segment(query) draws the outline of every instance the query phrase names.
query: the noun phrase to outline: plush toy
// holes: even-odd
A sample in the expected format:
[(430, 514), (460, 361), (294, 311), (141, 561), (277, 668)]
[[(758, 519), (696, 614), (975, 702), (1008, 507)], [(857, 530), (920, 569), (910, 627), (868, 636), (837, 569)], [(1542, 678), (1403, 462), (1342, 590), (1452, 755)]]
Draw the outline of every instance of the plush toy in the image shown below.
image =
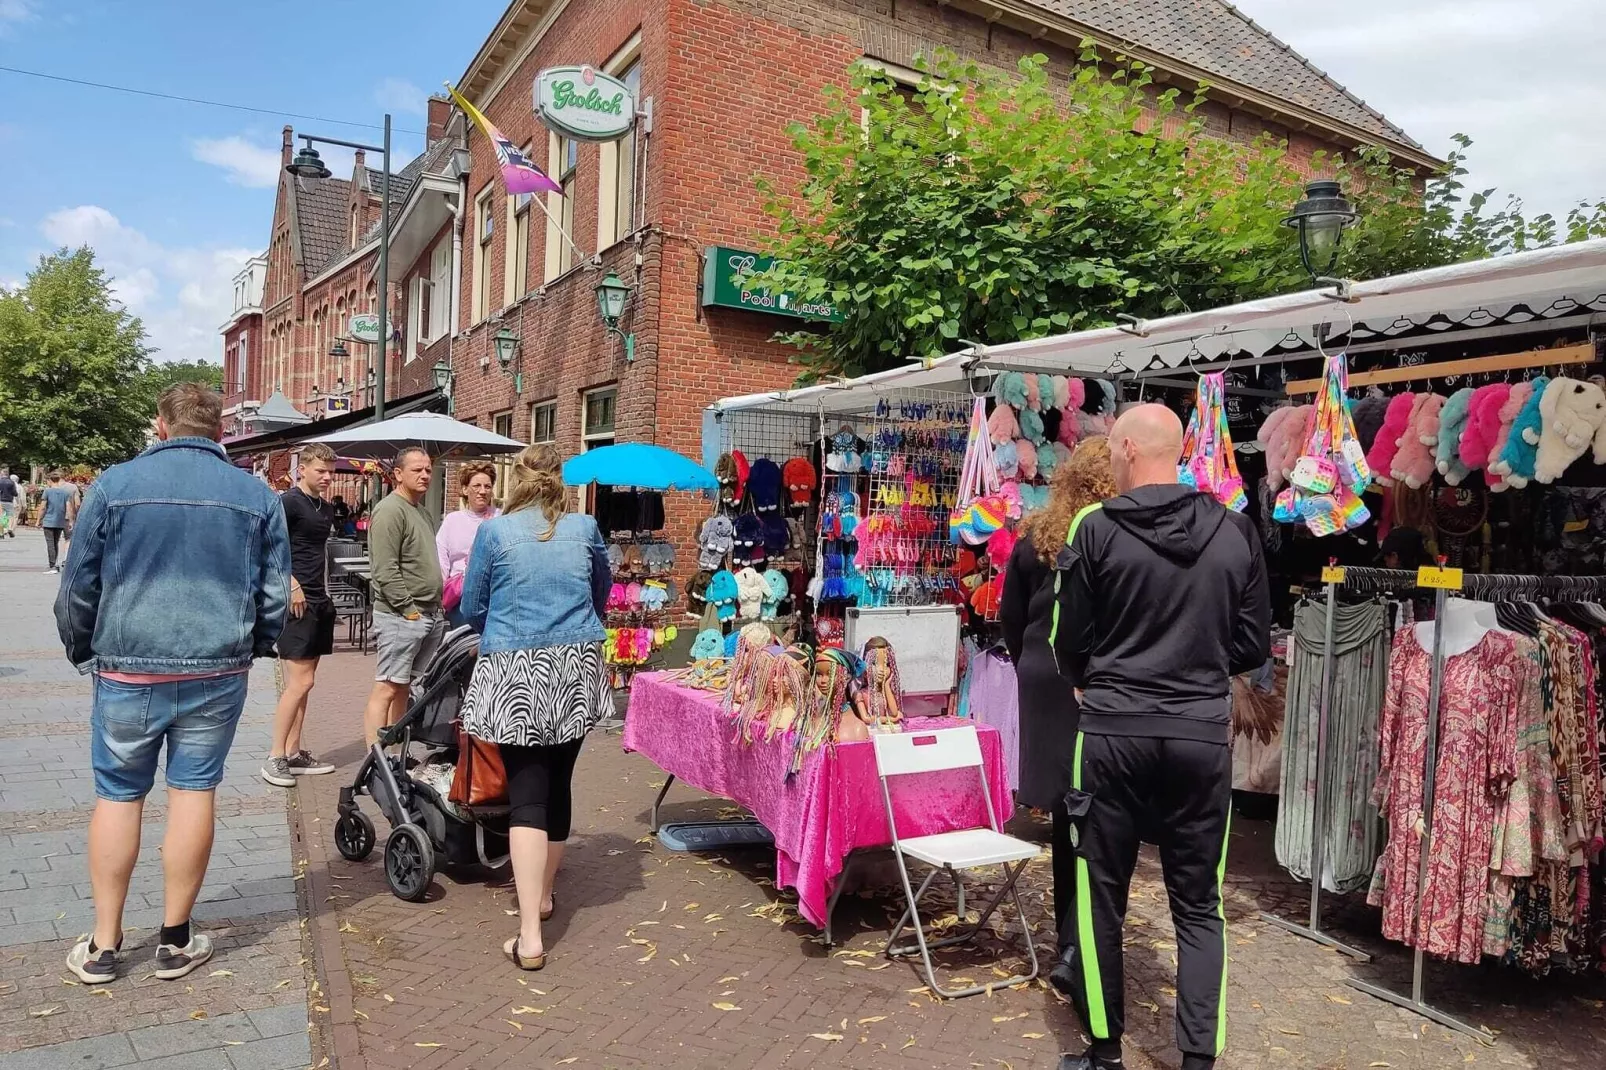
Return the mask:
[(1559, 376), (1546, 386), (1541, 401), (1542, 428), (1537, 449), (1534, 477), (1540, 483), (1551, 483), (1593, 443), (1593, 456), (1596, 464), (1606, 463), (1606, 392), (1593, 383)]
[(1008, 405), (1018, 409), (1025, 407), (1027, 400), (1027, 388), (1025, 376), (1020, 373), (1006, 372), (999, 375), (994, 384), (994, 398), (1002, 405)]
[(1037, 376), (1040, 401), (1039, 410), (1046, 410), (1056, 407), (1054, 377), (1040, 372)]
[(1071, 448), (1060, 442), (1056, 441), (1051, 447), (1056, 459), (1056, 464), (1062, 464), (1069, 460), (1073, 452)]
[(1509, 473), (1502, 458), (1516, 419), (1533, 393), (1531, 382), (1520, 382), (1512, 386), (1499, 414), (1500, 425), (1490, 451), (1486, 472), (1486, 480), (1490, 489), (1497, 492), (1503, 491), (1512, 485), (1507, 477)]
[(1385, 418), (1390, 398), (1380, 393), (1375, 393), (1361, 399), (1351, 406), (1351, 417), (1355, 426), (1356, 438), (1363, 451), (1370, 451)]
[(752, 499), (756, 511), (761, 514), (778, 512), (781, 506), (782, 475), (780, 466), (768, 458), (762, 458), (752, 463), (747, 484), (748, 492)]
[(1038, 475), (1046, 483), (1051, 477), (1059, 459), (1056, 450), (1045, 443), (1036, 446), (1036, 462)]
[(1366, 459), (1378, 482), (1385, 486), (1392, 485), (1392, 477), (1388, 475), (1392, 470), (1394, 458), (1399, 448), (1400, 441), (1406, 432), (1415, 403), (1415, 394), (1403, 393), (1391, 399), (1380, 431)]
[(740, 570), (735, 576), (738, 590), (739, 618), (745, 620), (757, 620), (761, 617), (763, 601), (768, 591), (768, 586), (762, 575), (752, 568), (748, 567)]
[(695, 660), (702, 661), (720, 658), (723, 653), (723, 637), (717, 629), (706, 629), (698, 632), (691, 649), (691, 657)]
[(1107, 380), (1098, 380), (1098, 385), (1103, 393), (1103, 400), (1099, 411), (1100, 415), (1111, 416), (1115, 414), (1117, 406), (1117, 393), (1114, 382)]
[(1018, 468), (1020, 479), (1024, 481), (1029, 481), (1035, 478), (1037, 473), (1037, 450), (1029, 440), (1021, 439), (1016, 441), (1014, 445), (1018, 461)]
[(1060, 427), (1064, 420), (1064, 413), (1062, 409), (1045, 407), (1041, 414), (1043, 428), (1042, 435), (1044, 442), (1053, 442), (1058, 440), (1060, 433)]
[(1021, 412), (1039, 412), (1042, 406), (1039, 377), (1034, 374), (1023, 374), (1026, 392), (1026, 404)]
[(1083, 387), (1082, 401), (1077, 406), (1081, 411), (1090, 415), (1096, 415), (1101, 412), (1103, 403), (1103, 396), (1097, 380), (1089, 379), (1079, 380)]
[(1083, 408), (1086, 397), (1086, 389), (1084, 381), (1079, 378), (1068, 378), (1066, 384), (1066, 404), (1061, 406), (1062, 409), (1071, 410), (1079, 410)]
[(1068, 447), (1074, 447), (1080, 436), (1080, 406), (1085, 396), (1082, 380), (1073, 378), (1066, 381), (1066, 404), (1061, 406), (1061, 419), (1054, 439)]
[(1047, 506), (1049, 497), (1049, 488), (1045, 486), (1027, 486), (1020, 486), (1023, 512), (1029, 513)]
[(1298, 458), (1303, 451), (1311, 436), (1311, 424), (1315, 414), (1315, 405), (1288, 407), (1287, 414), (1267, 431), (1263, 426), (1263, 432), (1266, 436), (1266, 460), (1269, 479), (1275, 479), (1272, 490), (1287, 482)]
[(766, 620), (777, 619), (779, 607), (790, 597), (790, 586), (786, 573), (779, 569), (771, 569), (763, 574), (767, 590), (762, 602), (762, 618)]
[(996, 444), (994, 450), (994, 463), (1001, 479), (1015, 479), (1019, 472), (1019, 461), (1016, 444), (1011, 439), (1000, 444)]
[(1471, 401), (1466, 427), (1462, 434), (1459, 449), (1461, 460), (1472, 471), (1486, 468), (1500, 424), (1500, 410), (1509, 396), (1510, 386), (1504, 383), (1496, 383), (1477, 388)]
[(739, 591), (735, 576), (729, 570), (721, 569), (713, 574), (705, 595), (708, 603), (716, 610), (719, 621), (723, 623), (733, 620), (736, 616)]
[(1057, 375), (1052, 377), (1054, 407), (1065, 411), (1071, 406), (1070, 381), (1066, 376)]
[[(1255, 441), (1266, 455), (1267, 463), (1267, 482), (1270, 489), (1274, 492), (1279, 489), (1285, 478), (1282, 471), (1280, 448), (1284, 434), (1283, 427), (1294, 418), (1298, 407), (1285, 405), (1275, 409), (1266, 417), (1257, 433)], [(1274, 463), (1274, 450), (1276, 459)]]
[(1438, 470), (1450, 486), (1459, 486), (1471, 471), (1460, 459), (1459, 446), (1470, 412), (1470, 403), (1476, 392), (1473, 387), (1464, 387), (1450, 395), (1440, 413), (1440, 428), (1435, 450)]
[(1019, 520), (1023, 514), (1021, 489), (1019, 483), (1013, 480), (1002, 482), (998, 492), (1006, 507), (1006, 514), (1010, 519)]
[(1436, 469), (1433, 447), (1437, 440), (1440, 413), (1445, 400), (1441, 395), (1425, 393), (1416, 396), (1407, 430), (1402, 436), (1391, 470), (1391, 477), (1414, 489), (1419, 489), (1430, 481)]
[(1490, 466), (1491, 470), (1498, 470), (1510, 486), (1521, 488), (1526, 486), (1533, 477), (1541, 426), (1540, 408), (1545, 390), (1551, 380), (1541, 375), (1532, 381), (1527, 399), (1513, 423), (1500, 459)]
[(1020, 428), (1014, 409), (1009, 405), (1000, 403), (995, 408), (988, 420), (989, 437), (994, 445), (999, 445), (1020, 437)]
[(1035, 445), (1041, 445), (1045, 442), (1044, 425), (1043, 417), (1039, 412), (1028, 409), (1020, 414), (1019, 420), (1021, 436)]

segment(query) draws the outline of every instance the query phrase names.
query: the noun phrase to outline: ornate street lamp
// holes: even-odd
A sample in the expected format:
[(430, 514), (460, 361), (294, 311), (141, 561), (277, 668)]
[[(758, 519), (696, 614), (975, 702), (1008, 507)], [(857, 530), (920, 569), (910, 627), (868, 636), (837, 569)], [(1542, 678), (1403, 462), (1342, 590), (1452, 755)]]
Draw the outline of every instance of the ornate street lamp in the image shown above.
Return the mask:
[(1332, 180), (1318, 180), (1307, 184), (1303, 197), (1281, 223), (1297, 231), (1302, 265), (1317, 283), (1329, 282), (1337, 267), (1343, 231), (1358, 218), (1354, 207), (1344, 196), (1339, 182)]
[(348, 357), (349, 353), (344, 344), (342, 339), (337, 337), (334, 340), (328, 353), (329, 357), (342, 360)]
[(330, 178), (332, 173), (323, 163), (318, 152), (313, 147), (308, 139), (286, 170), (297, 179), (298, 187), (308, 194), (315, 192), (321, 179)]
[(512, 362), (520, 343), (520, 338), (507, 327), (502, 327), (493, 338), (493, 345), (497, 360), (501, 368), (506, 371)]
[(611, 270), (595, 288), (600, 315), (608, 333), (619, 337), (623, 342), (627, 361), (634, 361), (634, 336), (621, 330), (618, 326), (632, 289)]

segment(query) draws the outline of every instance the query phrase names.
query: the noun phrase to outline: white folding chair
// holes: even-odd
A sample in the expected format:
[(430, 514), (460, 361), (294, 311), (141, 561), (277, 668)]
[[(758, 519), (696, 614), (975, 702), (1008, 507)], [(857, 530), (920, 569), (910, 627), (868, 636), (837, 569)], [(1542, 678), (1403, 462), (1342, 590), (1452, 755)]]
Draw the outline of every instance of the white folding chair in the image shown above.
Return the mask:
[[(908, 907), (889, 935), (885, 952), (890, 957), (921, 955), (930, 989), (943, 998), (958, 998), (1034, 980), (1039, 974), (1038, 958), (1016, 883), (1029, 861), (1041, 853), (1039, 846), (1001, 833), (994, 809), (977, 731), (974, 726), (921, 732), (873, 734), (872, 739), (896, 859)], [(977, 770), (990, 825), (905, 839), (898, 835), (889, 780), (893, 776), (971, 768)], [(946, 991), (937, 981), (929, 950), (971, 941), (986, 924), (1006, 893), (1011, 894), (1019, 916), (1031, 972), (986, 984)], [(964, 886), (960, 872), (1000, 864), (1005, 877), (974, 925), (961, 934), (928, 942), (918, 911), (918, 904), (939, 872), (949, 874), (956, 887), (958, 917), (965, 917)], [(916, 892), (912, 885), (905, 859), (909, 857), (932, 867)], [(915, 944), (896, 943), (911, 921), (915, 932)]]

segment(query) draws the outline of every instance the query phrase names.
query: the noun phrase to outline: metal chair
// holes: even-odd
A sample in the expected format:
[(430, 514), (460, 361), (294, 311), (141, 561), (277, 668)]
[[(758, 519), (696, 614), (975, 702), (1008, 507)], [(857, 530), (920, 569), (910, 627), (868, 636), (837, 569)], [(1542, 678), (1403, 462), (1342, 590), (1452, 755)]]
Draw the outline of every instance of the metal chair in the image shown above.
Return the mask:
[[(943, 998), (959, 998), (1034, 980), (1039, 974), (1038, 959), (1017, 883), (1028, 862), (1042, 853), (1037, 845), (1000, 832), (976, 728), (972, 726), (923, 732), (873, 734), (872, 740), (894, 851), (908, 905), (889, 935), (884, 953), (893, 958), (921, 955), (930, 989)], [(896, 776), (972, 768), (978, 772), (990, 825), (905, 839), (898, 836), (889, 779)], [(938, 985), (929, 949), (973, 941), (1006, 894), (1011, 894), (1019, 917), (1031, 972), (988, 983), (950, 991)], [(954, 882), (958, 898), (957, 914), (965, 914), (963, 871), (994, 865), (1003, 867), (1004, 880), (982, 910), (976, 923), (964, 933), (928, 942), (917, 910), (919, 902), (938, 873), (947, 873)], [(933, 867), (916, 891), (912, 885), (905, 859), (912, 858)], [(912, 921), (916, 943), (899, 945), (897, 941)]]
[(366, 590), (359, 577), (347, 573), (330, 577), (329, 592), (335, 610), (337, 622), (344, 620), (347, 627), (347, 642), (357, 646), (362, 654), (367, 654), (367, 641), (371, 619)]

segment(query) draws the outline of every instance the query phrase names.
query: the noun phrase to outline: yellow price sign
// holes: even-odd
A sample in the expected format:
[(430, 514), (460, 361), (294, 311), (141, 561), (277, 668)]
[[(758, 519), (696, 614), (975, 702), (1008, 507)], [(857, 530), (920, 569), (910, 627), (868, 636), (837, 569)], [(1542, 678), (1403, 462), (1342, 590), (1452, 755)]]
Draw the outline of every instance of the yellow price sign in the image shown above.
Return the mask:
[(1425, 566), (1418, 569), (1417, 584), (1420, 588), (1453, 590), (1460, 590), (1463, 586), (1463, 569)]
[(1346, 574), (1345, 568), (1340, 566), (1324, 566), (1321, 572), (1321, 581), (1325, 584), (1341, 584), (1345, 582)]

